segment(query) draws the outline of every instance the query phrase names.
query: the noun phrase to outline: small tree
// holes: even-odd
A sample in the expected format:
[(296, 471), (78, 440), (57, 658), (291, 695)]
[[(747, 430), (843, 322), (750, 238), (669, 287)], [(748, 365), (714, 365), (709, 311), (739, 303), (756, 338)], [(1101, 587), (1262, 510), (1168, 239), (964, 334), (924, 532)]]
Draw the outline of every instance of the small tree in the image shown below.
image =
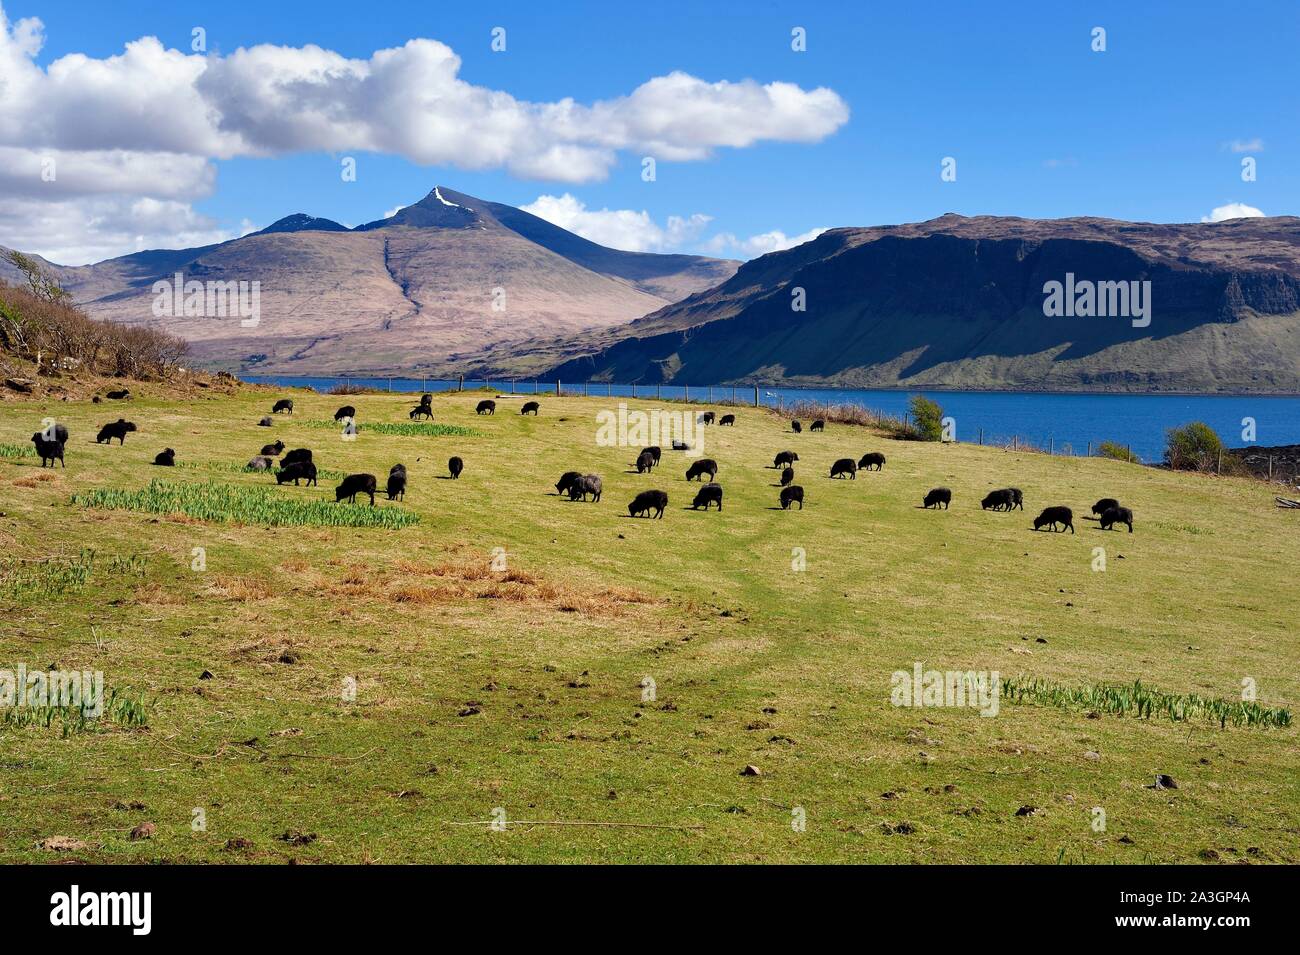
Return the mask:
[(46, 302), (61, 303), (70, 299), (71, 295), (53, 278), (46, 273), (36, 259), (15, 250), (8, 250), (5, 255), (5, 259), (24, 275), (32, 294)]
[(941, 406), (936, 402), (922, 395), (914, 395), (910, 400), (910, 410), (919, 439), (929, 441), (942, 441), (942, 424), (943, 412)]
[(1099, 445), (1098, 452), (1100, 456), (1131, 463), (1141, 463), (1139, 457), (1131, 451), (1129, 447), (1110, 441), (1104, 441)]
[(1167, 442), (1164, 454), (1165, 464), (1172, 469), (1207, 471), (1215, 469), (1224, 448), (1222, 440), (1212, 428), (1202, 422), (1193, 422), (1180, 427), (1170, 429), (1167, 433)]

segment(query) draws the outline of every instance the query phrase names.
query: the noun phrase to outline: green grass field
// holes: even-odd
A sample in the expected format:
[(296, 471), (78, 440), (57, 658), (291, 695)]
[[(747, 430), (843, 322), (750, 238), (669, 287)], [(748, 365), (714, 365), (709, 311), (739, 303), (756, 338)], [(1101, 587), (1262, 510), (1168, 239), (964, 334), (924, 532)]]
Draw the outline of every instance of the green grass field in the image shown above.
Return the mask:
[[(238, 397), (149, 398), (124, 404), (7, 402), (0, 443), (23, 446), (48, 414), (70, 427), (66, 469), (42, 470), (34, 456), (0, 455), (0, 668), (103, 670), (106, 691), (145, 709), (145, 725), (109, 715), (66, 733), (61, 722), (0, 721), (0, 860), (126, 862), (1088, 862), (1300, 862), (1300, 766), (1296, 726), (1219, 720), (1202, 707), (1180, 721), (1127, 708), (1114, 690), (1071, 699), (1089, 685), (1118, 684), (1236, 704), (1252, 679), (1261, 712), (1300, 706), (1299, 514), (1275, 508), (1267, 485), (1002, 449), (890, 441), (857, 426), (793, 435), (783, 418), (742, 406), (736, 428), (708, 428), (704, 453), (720, 461), (725, 510), (691, 512), (685, 455), (668, 451), (653, 475), (634, 474), (635, 448), (598, 447), (596, 417), (609, 400), (543, 397), (540, 417), (521, 417), (507, 400), (491, 418), (472, 413), (482, 393), (434, 396), (434, 421), (469, 433), (385, 433), (366, 424), (409, 424), (410, 395), (294, 396), (297, 414), (257, 428), (278, 392), (245, 388)], [(237, 468), (277, 436), (335, 474), (407, 465), (411, 486), (386, 527), (326, 526), (335, 481), (297, 488)], [(1005, 679), (1050, 681), (1056, 692), (1002, 699), (994, 717), (970, 707), (896, 707), (891, 702), (891, 674), (926, 669), (997, 672)], [(806, 509), (778, 510), (774, 452), (795, 449)], [(1084, 516), (1101, 496), (1116, 496), (1136, 511), (1136, 534), (1103, 532)], [(603, 475), (602, 503), (570, 503), (551, 484), (567, 469)], [(889, 456), (884, 471), (832, 482), (829, 463), (875, 449)], [(1032, 533), (1032, 518), (1049, 503), (1072, 506), (1078, 534)], [(625, 504), (651, 486), (671, 496), (664, 520), (631, 520)], [(1024, 512), (981, 512), (978, 499), (1005, 484), (1025, 489)], [(357, 405), (361, 432), (350, 442), (318, 424), (344, 402)], [(122, 447), (94, 444), (97, 427), (123, 414), (141, 427)], [(954, 489), (951, 511), (921, 510), (922, 494), (936, 484)], [(147, 491), (152, 480), (220, 488)], [(187, 467), (150, 466), (165, 446)], [(450, 454), (467, 461), (460, 481), (445, 477)], [(1172, 775), (1178, 789), (1154, 789), (1156, 773)], [(130, 838), (143, 822), (156, 826), (151, 838)]]

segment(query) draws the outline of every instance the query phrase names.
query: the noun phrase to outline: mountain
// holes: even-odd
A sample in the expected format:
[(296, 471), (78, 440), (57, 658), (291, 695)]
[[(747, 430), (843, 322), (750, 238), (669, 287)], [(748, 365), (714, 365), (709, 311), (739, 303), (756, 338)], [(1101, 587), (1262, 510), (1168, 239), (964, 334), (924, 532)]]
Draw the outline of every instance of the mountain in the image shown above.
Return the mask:
[[(510, 206), (485, 201), (439, 186), (418, 202), (356, 229), (303, 213), (287, 216), (262, 230), (225, 243), (193, 249), (145, 251), (83, 267), (48, 267), (93, 317), (164, 328), (189, 340), (196, 364), (255, 373), (302, 374), (383, 373), (452, 374), (485, 352), (530, 338), (582, 336), (622, 324), (731, 277), (740, 263), (706, 257), (623, 252), (599, 246)], [(260, 317), (256, 327), (244, 327), (238, 317), (155, 315), (155, 282), (172, 283), (179, 272), (187, 282), (259, 282)], [(13, 269), (0, 266), (0, 278), (15, 280)]]
[[(546, 340), (516, 344), (515, 355), (574, 355), (543, 371), (547, 379), (704, 383), (774, 383), (855, 387), (1300, 393), (1300, 218), (1290, 217), (1237, 219), (1218, 223), (1165, 225), (1090, 218), (1046, 220), (948, 215), (918, 224), (832, 230), (801, 246), (753, 259), (715, 288), (694, 294), (626, 325), (579, 340)], [(1082, 289), (1085, 282), (1150, 282), (1150, 318), (1047, 316), (1044, 304), (1049, 282)], [(792, 310), (794, 290), (802, 288), (807, 310)]]

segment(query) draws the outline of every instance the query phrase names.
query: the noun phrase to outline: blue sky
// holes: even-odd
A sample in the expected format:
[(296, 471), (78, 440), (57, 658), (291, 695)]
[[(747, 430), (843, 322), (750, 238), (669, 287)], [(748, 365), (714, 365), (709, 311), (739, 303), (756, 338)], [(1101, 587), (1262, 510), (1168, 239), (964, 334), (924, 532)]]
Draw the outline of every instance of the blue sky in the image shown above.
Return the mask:
[[(41, 20), (43, 43), (30, 59), (42, 71), (73, 53), (95, 60), (119, 56), (125, 44), (147, 35), (189, 55), (192, 27), (204, 27), (209, 58), (264, 44), (295, 48), (313, 44), (357, 62), (418, 37), (438, 40), (460, 57), (458, 80), (530, 103), (615, 103), (653, 78), (681, 71), (706, 84), (749, 80), (833, 91), (848, 117), (823, 134), (783, 135), (788, 116), (754, 121), (768, 130), (747, 146), (701, 146), (706, 158), (658, 159), (655, 182), (641, 180), (642, 142), (617, 144), (605, 168), (579, 182), (484, 161), (422, 163), (396, 149), (304, 148), (302, 134), (273, 149), (192, 147), (205, 169), (149, 206), (155, 217), (111, 212), (149, 185), (126, 184), (117, 206), (98, 188), (102, 236), (80, 242), (72, 209), (33, 217), (34, 196), (0, 173), (0, 242), (67, 258), (91, 258), (128, 240), (148, 245), (237, 233), (298, 210), (356, 225), (418, 199), (436, 183), (516, 206), (570, 194), (574, 201), (551, 211), (601, 238), (660, 251), (705, 251), (744, 257), (789, 238), (823, 227), (916, 221), (949, 212), (1049, 217), (1084, 215), (1171, 222), (1196, 221), (1233, 202), (1273, 215), (1299, 214), (1300, 5), (1294, 2), (928, 3), (474, 3), (41, 3), (1, 0), (10, 33), (24, 17)], [(158, 112), (138, 132), (125, 120), (109, 131), (87, 131), (84, 117), (106, 107), (73, 109), (81, 90), (37, 94), (73, 98), (66, 124), (0, 116), (0, 147), (57, 150), (74, 164), (78, 149), (130, 149), (163, 124), (194, 119)], [(807, 29), (807, 52), (791, 50), (791, 28)], [(339, 177), (343, 155), (357, 159), (356, 182)], [(940, 180), (942, 158), (957, 159), (956, 182)], [(506, 51), (491, 51), (491, 30), (506, 28)], [(1242, 157), (1257, 161), (1257, 180), (1241, 180)], [(1106, 29), (1106, 52), (1093, 52), (1091, 30)], [(57, 192), (44, 201), (52, 211), (77, 196)], [(648, 214), (599, 217), (602, 210)]]

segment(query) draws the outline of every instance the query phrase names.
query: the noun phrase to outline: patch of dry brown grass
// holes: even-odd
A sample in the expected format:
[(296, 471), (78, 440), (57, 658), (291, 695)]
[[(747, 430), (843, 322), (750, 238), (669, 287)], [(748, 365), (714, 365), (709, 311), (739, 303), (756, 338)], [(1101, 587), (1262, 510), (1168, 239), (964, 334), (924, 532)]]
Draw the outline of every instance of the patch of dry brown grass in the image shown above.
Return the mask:
[(275, 592), (270, 582), (262, 578), (246, 575), (217, 575), (209, 586), (209, 592), (225, 599), (239, 602), (260, 601), (274, 596)]

